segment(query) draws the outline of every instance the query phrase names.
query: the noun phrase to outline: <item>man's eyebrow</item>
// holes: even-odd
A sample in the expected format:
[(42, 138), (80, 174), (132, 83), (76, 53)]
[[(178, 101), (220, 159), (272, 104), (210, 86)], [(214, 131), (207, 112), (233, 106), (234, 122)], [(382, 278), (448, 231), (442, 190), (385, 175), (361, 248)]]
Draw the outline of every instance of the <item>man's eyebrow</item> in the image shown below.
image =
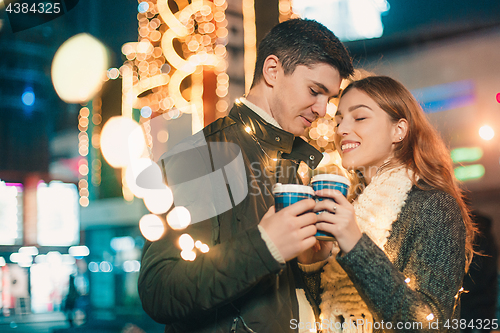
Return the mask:
[[(366, 108), (370, 110), (373, 110), (368, 106), (363, 104), (359, 104), (357, 105), (351, 106), (348, 110), (348, 112), (351, 112), (359, 108)], [(341, 116), (341, 114), (339, 110), (338, 109), (334, 117)]]
[(312, 83), (319, 87), (321, 89), (327, 94), (331, 93), (330, 92), (328, 88), (323, 84), (319, 82), (313, 81), (312, 82)]
[[(322, 90), (328, 95), (330, 94), (330, 90), (323, 84), (319, 82), (313, 81), (312, 82), (313, 84), (317, 86)], [(341, 91), (340, 89), (339, 93), (334, 96), (330, 96), (329, 99), (329, 100), (334, 99), (340, 97), (342, 89)]]

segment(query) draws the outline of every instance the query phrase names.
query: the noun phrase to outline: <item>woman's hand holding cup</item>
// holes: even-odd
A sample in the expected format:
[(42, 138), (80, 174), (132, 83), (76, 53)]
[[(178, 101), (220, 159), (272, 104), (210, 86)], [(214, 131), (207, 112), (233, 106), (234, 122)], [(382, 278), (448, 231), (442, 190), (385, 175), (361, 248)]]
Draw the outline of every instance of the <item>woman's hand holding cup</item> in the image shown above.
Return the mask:
[(354, 208), (353, 206), (339, 190), (324, 189), (315, 192), (316, 196), (324, 198), (328, 198), (333, 200), (327, 200), (317, 201), (314, 210), (316, 212), (321, 212), (317, 216), (316, 228), (320, 231), (330, 233), (335, 236), (341, 250), (345, 253), (349, 252), (356, 244), (362, 236), (362, 234), (356, 222)]

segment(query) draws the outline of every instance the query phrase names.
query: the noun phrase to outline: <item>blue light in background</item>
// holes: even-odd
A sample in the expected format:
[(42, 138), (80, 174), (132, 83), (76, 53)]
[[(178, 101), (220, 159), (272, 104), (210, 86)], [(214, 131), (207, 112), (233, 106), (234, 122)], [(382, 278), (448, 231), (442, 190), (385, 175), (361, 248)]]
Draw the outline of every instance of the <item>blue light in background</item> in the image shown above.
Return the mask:
[(138, 6), (138, 12), (143, 13), (147, 12), (149, 8), (149, 6), (148, 2), (141, 2)]
[(27, 106), (31, 106), (34, 104), (35, 100), (35, 96), (34, 92), (30, 89), (25, 90), (25, 91), (22, 96), (22, 100), (23, 104)]
[(149, 118), (152, 114), (152, 109), (148, 106), (146, 106), (141, 109), (141, 116), (144, 118)]
[(464, 80), (462, 81), (458, 81), (417, 89), (411, 91), (419, 102), (426, 113), (431, 113), (450, 110), (471, 105), (472, 105), (476, 102), (475, 84), (473, 80)]

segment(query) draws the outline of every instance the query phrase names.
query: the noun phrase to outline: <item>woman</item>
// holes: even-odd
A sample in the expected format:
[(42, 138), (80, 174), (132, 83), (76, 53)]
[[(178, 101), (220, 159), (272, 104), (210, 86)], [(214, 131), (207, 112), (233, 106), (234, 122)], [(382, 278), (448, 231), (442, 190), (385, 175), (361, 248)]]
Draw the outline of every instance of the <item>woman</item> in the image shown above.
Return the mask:
[[(334, 199), (317, 202), (315, 211), (328, 211), (318, 215), (317, 229), (332, 233), (338, 242), (333, 249), (333, 255), (325, 266), (321, 278), (323, 290), (321, 307), (324, 330), (332, 332), (411, 331), (430, 331), (435, 332), (458, 331), (457, 310), (458, 297), (464, 274), (473, 254), (472, 243), (474, 229), (460, 190), (455, 183), (450, 155), (440, 137), (427, 120), (418, 103), (407, 89), (398, 82), (388, 77), (374, 75), (352, 83), (343, 91), (335, 118), (337, 123), (335, 141), (344, 168), (355, 173), (357, 181), (354, 187), (356, 197), (352, 204), (337, 191), (329, 190), (317, 191), (317, 195)], [(303, 256), (298, 260), (306, 264), (315, 261)]]

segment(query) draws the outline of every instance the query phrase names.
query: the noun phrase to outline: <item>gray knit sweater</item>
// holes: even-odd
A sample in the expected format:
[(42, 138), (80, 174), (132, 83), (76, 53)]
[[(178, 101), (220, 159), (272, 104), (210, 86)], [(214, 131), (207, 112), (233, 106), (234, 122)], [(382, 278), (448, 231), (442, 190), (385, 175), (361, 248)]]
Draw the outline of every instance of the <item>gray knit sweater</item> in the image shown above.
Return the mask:
[[(349, 276), (358, 292), (374, 317), (374, 322), (383, 323), (391, 322), (392, 330), (385, 325), (384, 330), (373, 327), (373, 332), (458, 332), (457, 322), (459, 310), (456, 296), (462, 284), (465, 268), (465, 239), (466, 231), (457, 202), (450, 194), (436, 190), (423, 190), (413, 186), (397, 220), (392, 225), (392, 230), (383, 251), (365, 234), (350, 252), (343, 255), (340, 252), (336, 259)], [(306, 280), (315, 295), (319, 288), (316, 279), (310, 276)], [(405, 323), (421, 323), (422, 327), (417, 330), (418, 324), (412, 325)], [(402, 323), (397, 329), (397, 323)], [(434, 323), (429, 327), (430, 322)]]

